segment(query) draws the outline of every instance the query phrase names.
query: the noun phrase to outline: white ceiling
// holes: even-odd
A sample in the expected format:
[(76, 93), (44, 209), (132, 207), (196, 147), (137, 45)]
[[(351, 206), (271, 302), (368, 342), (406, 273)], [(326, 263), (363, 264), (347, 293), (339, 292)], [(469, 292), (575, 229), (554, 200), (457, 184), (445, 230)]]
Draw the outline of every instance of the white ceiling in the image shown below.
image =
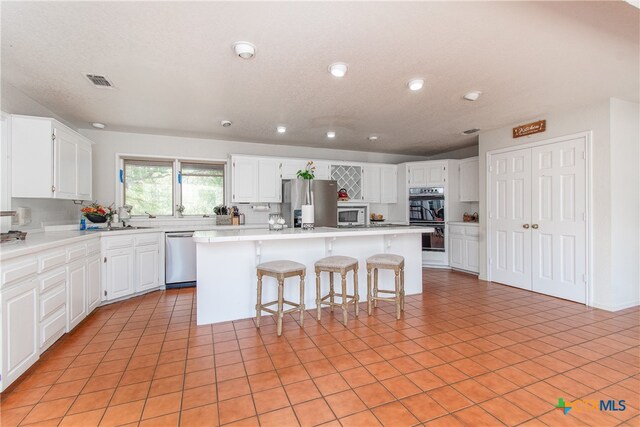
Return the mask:
[[(4, 2), (1, 6), (1, 39), (2, 79), (77, 126), (87, 128), (92, 121), (106, 122), (108, 130), (115, 130), (333, 148), (428, 155), (475, 144), (478, 136), (462, 136), (461, 131), (472, 128), (491, 129), (611, 97), (639, 102), (640, 75), (639, 10), (622, 1), (606, 2), (330, 2)], [(233, 56), (231, 43), (245, 39), (257, 45), (257, 57), (246, 62)], [(115, 83), (115, 89), (96, 89), (83, 77), (83, 73), (104, 74)], [(343, 80), (332, 77), (326, 68), (336, 60), (349, 63), (349, 72)], [(425, 88), (419, 92), (407, 91), (405, 82), (414, 77), (426, 78)], [(485, 93), (475, 104), (460, 99), (469, 90), (480, 90)], [(275, 133), (276, 124), (287, 125), (286, 135)], [(219, 123), (223, 118), (234, 122), (232, 128), (222, 128)], [(336, 140), (326, 140), (325, 131), (336, 130)], [(369, 134), (381, 136), (376, 143), (367, 141)]]

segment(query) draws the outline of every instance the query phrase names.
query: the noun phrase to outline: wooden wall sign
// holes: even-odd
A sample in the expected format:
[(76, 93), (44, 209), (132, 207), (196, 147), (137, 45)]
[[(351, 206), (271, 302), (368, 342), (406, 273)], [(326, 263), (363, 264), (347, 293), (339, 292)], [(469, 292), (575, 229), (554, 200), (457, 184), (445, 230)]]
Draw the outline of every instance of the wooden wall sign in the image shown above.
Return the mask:
[(513, 138), (516, 138), (533, 134), (543, 132), (546, 130), (546, 119), (522, 125), (513, 128)]

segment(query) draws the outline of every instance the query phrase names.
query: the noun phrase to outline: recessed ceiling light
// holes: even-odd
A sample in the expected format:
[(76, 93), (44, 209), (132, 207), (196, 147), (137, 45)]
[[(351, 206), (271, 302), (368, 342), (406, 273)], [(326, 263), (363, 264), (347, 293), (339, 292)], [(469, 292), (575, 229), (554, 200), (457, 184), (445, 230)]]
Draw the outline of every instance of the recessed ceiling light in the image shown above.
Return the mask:
[(232, 122), (228, 120), (223, 120), (220, 122), (221, 126), (222, 126), (226, 128), (231, 126), (232, 124)]
[(348, 69), (348, 65), (345, 63), (340, 62), (332, 64), (329, 67), (329, 71), (333, 76), (338, 77), (344, 77)]
[(417, 91), (423, 88), (424, 83), (424, 79), (412, 79), (414, 80), (410, 80), (407, 84), (408, 88), (413, 91)]
[(97, 122), (93, 122), (92, 125), (95, 128), (100, 129), (104, 129), (105, 127), (106, 126), (102, 123)]
[(326, 134), (327, 138), (335, 138), (336, 134), (334, 131), (328, 131)]
[(277, 132), (280, 133), (285, 133), (286, 131), (286, 127), (284, 126), (277, 126)]
[(373, 136), (369, 136), (368, 139), (370, 141), (376, 141), (378, 140), (378, 136), (372, 135)]
[(475, 101), (481, 96), (482, 92), (480, 91), (473, 91), (468, 93), (463, 96), (463, 99), (470, 101)]
[(256, 50), (255, 46), (251, 43), (243, 41), (233, 43), (233, 49), (236, 55), (243, 59), (250, 59), (254, 57)]

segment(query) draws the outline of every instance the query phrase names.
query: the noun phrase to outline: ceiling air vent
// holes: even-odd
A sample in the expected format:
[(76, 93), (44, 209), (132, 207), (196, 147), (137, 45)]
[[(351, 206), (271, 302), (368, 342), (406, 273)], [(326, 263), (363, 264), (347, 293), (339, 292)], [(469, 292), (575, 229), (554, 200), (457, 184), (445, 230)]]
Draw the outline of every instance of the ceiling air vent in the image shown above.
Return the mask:
[(92, 74), (86, 74), (87, 79), (96, 86), (102, 88), (112, 88), (113, 86), (112, 82), (108, 80), (105, 76)]
[(469, 135), (476, 133), (481, 130), (477, 128), (473, 128), (473, 129), (466, 130), (462, 132), (462, 134)]

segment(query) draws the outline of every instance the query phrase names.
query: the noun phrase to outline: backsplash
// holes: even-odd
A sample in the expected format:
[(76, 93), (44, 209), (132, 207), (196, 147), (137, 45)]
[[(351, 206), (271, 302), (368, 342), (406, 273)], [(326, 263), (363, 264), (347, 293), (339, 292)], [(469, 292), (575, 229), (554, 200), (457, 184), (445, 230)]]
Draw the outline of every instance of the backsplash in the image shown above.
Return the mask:
[(21, 207), (26, 207), (31, 209), (31, 223), (29, 224), (20, 226), (16, 225), (11, 225), (12, 229), (27, 230), (39, 229), (46, 225), (53, 225), (79, 223), (81, 206), (74, 204), (71, 200), (39, 199), (12, 198), (12, 210)]

